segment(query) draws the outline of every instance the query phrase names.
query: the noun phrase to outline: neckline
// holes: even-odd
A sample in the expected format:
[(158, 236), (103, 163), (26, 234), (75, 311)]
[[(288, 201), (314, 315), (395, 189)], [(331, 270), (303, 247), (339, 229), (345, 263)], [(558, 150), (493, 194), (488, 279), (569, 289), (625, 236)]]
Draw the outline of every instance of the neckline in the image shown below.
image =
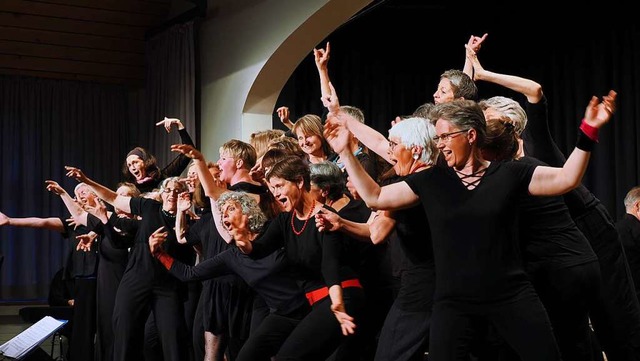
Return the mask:
[(308, 223), (308, 222), (312, 215), (315, 208), (316, 201), (314, 199), (313, 202), (309, 212), (300, 231), (296, 231), (294, 223), (294, 218), (297, 218), (296, 213), (297, 213), (295, 209), (292, 211), (291, 224), (291, 228), (295, 235), (300, 236), (298, 235), (302, 234), (306, 227)]

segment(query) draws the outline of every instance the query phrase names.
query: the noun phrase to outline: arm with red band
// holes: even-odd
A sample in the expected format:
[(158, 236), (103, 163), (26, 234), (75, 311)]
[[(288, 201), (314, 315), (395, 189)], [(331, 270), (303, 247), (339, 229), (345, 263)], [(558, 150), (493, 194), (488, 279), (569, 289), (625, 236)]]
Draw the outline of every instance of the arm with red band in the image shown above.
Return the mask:
[(174, 261), (173, 257), (172, 257), (165, 252), (163, 251), (159, 251), (155, 253), (155, 257), (160, 261), (167, 270), (171, 269), (172, 264), (173, 266)]
[(595, 142), (598, 142), (598, 133), (599, 129), (592, 126), (586, 123), (585, 119), (583, 119), (579, 129), (590, 139)]

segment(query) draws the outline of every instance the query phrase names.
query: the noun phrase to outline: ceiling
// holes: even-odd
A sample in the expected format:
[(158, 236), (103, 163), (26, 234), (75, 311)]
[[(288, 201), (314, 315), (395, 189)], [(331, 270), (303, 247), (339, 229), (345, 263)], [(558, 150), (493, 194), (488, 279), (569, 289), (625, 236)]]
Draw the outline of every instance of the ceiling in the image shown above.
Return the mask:
[(50, 78), (92, 81), (133, 85), (141, 85), (144, 80), (144, 46), (145, 34), (166, 22), (170, 15), (172, 0), (0, 0), (0, 74), (23, 75)]

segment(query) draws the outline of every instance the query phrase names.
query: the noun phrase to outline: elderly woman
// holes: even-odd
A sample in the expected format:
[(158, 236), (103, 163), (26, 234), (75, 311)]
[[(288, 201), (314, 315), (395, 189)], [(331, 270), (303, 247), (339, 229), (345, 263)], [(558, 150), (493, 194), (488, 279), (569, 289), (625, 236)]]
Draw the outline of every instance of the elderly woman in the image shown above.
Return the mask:
[(490, 162), (483, 158), (479, 147), (484, 143), (486, 123), (482, 110), (474, 101), (461, 100), (437, 105), (430, 114), (436, 125), (435, 139), (448, 167), (435, 167), (408, 177), (405, 181), (382, 187), (366, 176), (356, 160), (345, 150), (349, 135), (345, 130), (330, 123), (325, 133), (332, 146), (345, 161), (346, 169), (359, 193), (369, 206), (378, 209), (399, 209), (421, 203), (430, 221), (436, 272), (436, 286), (430, 336), (430, 359), (437, 361), (459, 359), (468, 352), (468, 329), (475, 318), (485, 319), (492, 324), (523, 360), (559, 360), (560, 356), (547, 314), (523, 269), (515, 242), (516, 211), (518, 195), (528, 192), (533, 195), (560, 195), (578, 186), (586, 169), (597, 130), (609, 120), (614, 107), (615, 93), (611, 92), (602, 102), (593, 96), (586, 110), (577, 147), (562, 168), (530, 165), (518, 162)]
[(319, 232), (312, 217), (326, 206), (315, 200), (310, 192), (309, 169), (306, 163), (298, 157), (290, 156), (275, 164), (266, 175), (266, 179), (276, 200), (282, 204), (284, 211), (273, 220), (263, 235), (252, 242), (235, 242), (242, 250), (257, 259), (264, 257), (283, 247), (289, 260), (297, 273), (298, 281), (302, 286), (312, 307), (311, 311), (301, 322), (287, 339), (278, 353), (278, 359), (289, 360), (323, 360), (333, 352), (343, 340), (343, 335), (353, 334), (355, 325), (350, 314), (356, 316), (364, 304), (364, 295), (355, 271), (343, 263), (341, 234), (336, 232)]
[[(433, 254), (430, 238), (429, 222), (423, 209), (419, 205), (390, 212), (378, 211), (375, 218), (366, 225), (357, 225), (341, 218), (334, 221), (338, 225), (332, 226), (357, 235), (366, 236), (368, 231), (372, 242), (379, 243), (389, 239), (392, 266), (395, 274), (399, 275), (400, 283), (398, 294), (384, 321), (376, 352), (376, 360), (410, 360), (421, 358), (426, 350), (429, 332), (435, 282)], [(393, 170), (397, 176), (388, 180), (388, 183), (400, 182), (410, 175), (427, 170), (436, 162), (438, 152), (432, 139), (436, 133), (432, 124), (423, 118), (410, 118), (397, 123), (389, 130), (389, 137), (384, 144), (375, 140), (385, 137), (365, 125), (353, 120), (340, 109), (338, 113), (342, 121), (357, 136), (372, 142), (373, 149), (386, 149), (385, 159), (393, 164)], [(391, 224), (382, 222), (386, 220), (392, 220)], [(337, 98), (332, 99), (337, 102)]]
[(124, 212), (142, 217), (135, 238), (135, 242), (130, 252), (127, 268), (122, 278), (117, 292), (113, 314), (114, 348), (114, 360), (142, 360), (143, 343), (145, 323), (152, 311), (156, 323), (165, 361), (173, 360), (178, 361), (186, 359), (186, 328), (183, 313), (183, 298), (186, 293), (185, 285), (169, 274), (164, 267), (157, 262), (151, 254), (148, 247), (149, 236), (157, 236), (162, 233), (168, 233), (167, 241), (163, 246), (167, 253), (187, 264), (193, 264), (193, 251), (190, 246), (179, 245), (173, 232), (166, 232), (174, 228), (177, 206), (178, 194), (187, 190), (185, 185), (176, 177), (167, 178), (160, 184), (162, 203), (146, 198), (135, 198), (119, 195), (85, 176), (79, 168), (65, 167), (68, 171), (67, 175), (90, 186), (99, 197)]
[[(251, 335), (242, 348), (236, 360), (241, 361), (269, 360), (275, 354), (286, 337), (309, 310), (309, 306), (302, 290), (297, 284), (295, 279), (289, 271), (284, 250), (280, 249), (261, 259), (255, 260), (244, 254), (236, 247), (228, 249), (192, 267), (175, 260), (160, 247), (165, 238), (152, 236), (149, 241), (150, 250), (174, 276), (183, 281), (208, 279), (231, 273), (235, 273), (244, 279), (266, 302), (272, 312), (262, 322), (257, 330), (252, 330)], [(254, 199), (249, 194), (242, 192), (228, 192), (221, 195), (217, 202), (221, 216), (221, 222), (226, 230), (236, 242), (253, 242), (263, 231), (267, 220)], [(181, 198), (180, 203), (181, 210), (190, 208), (190, 202)]]

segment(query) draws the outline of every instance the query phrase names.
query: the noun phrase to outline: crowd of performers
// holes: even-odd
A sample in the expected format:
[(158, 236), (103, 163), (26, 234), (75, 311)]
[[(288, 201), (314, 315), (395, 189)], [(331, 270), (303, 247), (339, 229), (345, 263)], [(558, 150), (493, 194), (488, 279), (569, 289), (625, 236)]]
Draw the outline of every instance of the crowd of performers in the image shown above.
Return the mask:
[[(411, 116), (395, 118), (387, 137), (367, 125), (359, 108), (341, 104), (328, 76), (329, 45), (314, 52), (326, 112), (322, 115), (307, 114), (292, 122), (285, 106), (276, 111), (289, 131), (269, 130), (254, 133), (249, 143), (234, 139), (222, 145), (217, 163), (208, 162), (195, 146), (179, 119), (167, 118), (156, 124), (180, 131), (181, 143), (170, 148), (178, 157), (162, 169), (151, 154), (139, 146), (128, 153), (123, 168), (125, 179), (114, 191), (70, 165), (66, 175), (80, 181), (72, 197), (53, 180), (46, 181), (46, 188), (60, 197), (70, 212), (71, 218), (12, 218), (0, 213), (0, 225), (39, 227), (59, 231), (72, 242), (73, 250), (68, 266), (76, 286), (71, 361), (98, 360), (244, 360), (526, 360), (537, 361), (640, 360), (640, 306), (620, 235), (606, 208), (581, 182), (601, 127), (611, 119), (616, 107), (616, 92), (588, 99), (574, 151), (566, 158), (550, 136), (546, 98), (538, 82), (483, 69), (477, 54), (486, 36), (469, 38), (464, 69), (443, 72), (432, 102), (420, 106)], [(479, 80), (501, 85), (524, 96), (520, 101), (504, 97), (479, 98), (476, 84)], [(640, 193), (628, 202), (640, 214)], [(633, 219), (627, 233), (640, 236)]]

